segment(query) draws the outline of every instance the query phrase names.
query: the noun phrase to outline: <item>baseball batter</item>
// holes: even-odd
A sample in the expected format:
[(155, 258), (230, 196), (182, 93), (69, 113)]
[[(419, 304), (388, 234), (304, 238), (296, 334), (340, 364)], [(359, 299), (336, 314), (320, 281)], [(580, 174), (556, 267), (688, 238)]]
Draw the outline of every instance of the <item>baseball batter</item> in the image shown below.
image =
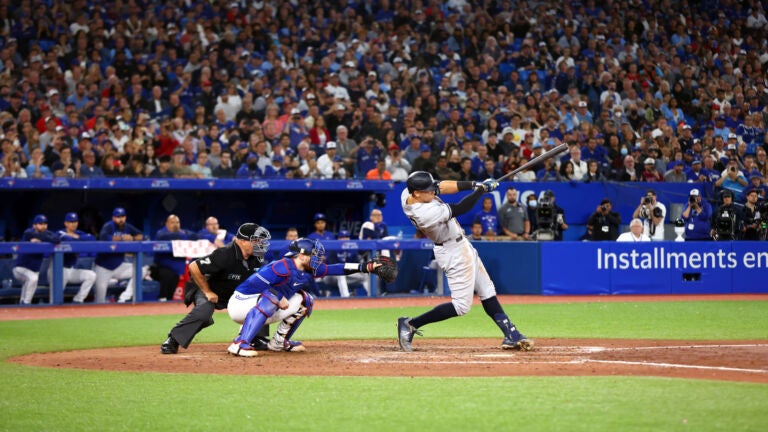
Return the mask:
[[(496, 296), (495, 287), (471, 242), (466, 239), (462, 228), (455, 217), (470, 211), (484, 193), (493, 191), (499, 184), (494, 180), (488, 179), (481, 183), (469, 181), (435, 181), (429, 173), (417, 170), (407, 178), (407, 188), (401, 195), (402, 208), (415, 227), (434, 243), (435, 259), (446, 275), (451, 293), (451, 302), (440, 304), (433, 309), (414, 318), (402, 317), (398, 319), (398, 342), (403, 351), (412, 351), (411, 345), (414, 334), (422, 335), (418, 329), (425, 325), (465, 314), (470, 310), (474, 291), (478, 294), (486, 314), (490, 316), (502, 331), (504, 337), (501, 347), (507, 349), (531, 350), (535, 343), (520, 333), (504, 311)], [(472, 193), (454, 205), (445, 203), (436, 195), (450, 194), (473, 189)]]

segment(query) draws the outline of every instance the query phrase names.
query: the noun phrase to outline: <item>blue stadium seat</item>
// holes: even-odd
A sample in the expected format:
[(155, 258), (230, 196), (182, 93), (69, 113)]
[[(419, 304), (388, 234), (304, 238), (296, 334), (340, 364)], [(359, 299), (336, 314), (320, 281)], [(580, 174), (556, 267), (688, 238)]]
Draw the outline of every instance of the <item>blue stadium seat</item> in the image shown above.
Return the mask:
[(503, 62), (498, 65), (500, 76), (504, 79), (508, 78), (510, 73), (516, 69), (516, 67), (514, 64), (507, 62)]

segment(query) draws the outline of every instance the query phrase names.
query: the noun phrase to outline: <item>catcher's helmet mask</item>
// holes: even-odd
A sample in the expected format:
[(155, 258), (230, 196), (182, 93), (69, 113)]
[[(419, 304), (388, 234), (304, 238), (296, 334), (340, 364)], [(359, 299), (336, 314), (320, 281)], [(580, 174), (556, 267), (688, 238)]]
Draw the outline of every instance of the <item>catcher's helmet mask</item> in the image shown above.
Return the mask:
[(320, 242), (320, 241), (302, 237), (291, 242), (289, 246), (289, 251), (283, 256), (288, 257), (293, 257), (299, 254), (310, 255), (310, 267), (312, 270), (316, 270), (320, 263), (324, 262), (325, 254), (324, 246)]
[(430, 173), (423, 171), (416, 171), (409, 175), (406, 182), (408, 192), (412, 194), (415, 191), (435, 191), (436, 193), (439, 191), (438, 182), (434, 179)]

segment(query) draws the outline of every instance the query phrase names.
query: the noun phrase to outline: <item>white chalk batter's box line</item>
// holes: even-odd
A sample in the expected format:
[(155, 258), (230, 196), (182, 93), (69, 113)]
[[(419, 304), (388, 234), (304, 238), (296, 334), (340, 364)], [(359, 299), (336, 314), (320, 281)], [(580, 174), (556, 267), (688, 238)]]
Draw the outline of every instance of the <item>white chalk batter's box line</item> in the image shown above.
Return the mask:
[[(387, 357), (381, 356), (353, 360), (360, 363), (418, 364), (457, 365), (547, 364), (576, 364), (593, 363), (640, 366), (664, 368), (673, 368), (707, 370), (717, 371), (768, 374), (768, 369), (757, 369), (737, 368), (725, 366), (707, 366), (637, 361), (607, 360), (599, 360), (584, 358), (578, 358), (566, 361), (546, 360), (537, 360), (528, 353), (503, 353), (469, 354), (469, 357), (482, 358), (520, 358), (517, 356), (529, 356), (525, 361), (453, 360), (439, 360), (440, 354), (428, 351), (422, 352), (396, 352)], [(594, 346), (554, 346), (535, 348), (539, 352), (549, 352), (559, 354), (576, 354), (595, 353), (615, 351), (665, 349), (706, 348), (768, 348), (768, 344), (716, 344), (712, 345), (649, 346), (645, 347), (617, 347), (613, 348)], [(443, 349), (455, 351), (460, 349), (454, 346), (433, 347), (431, 349)], [(407, 360), (405, 356), (417, 356), (419, 359)]]

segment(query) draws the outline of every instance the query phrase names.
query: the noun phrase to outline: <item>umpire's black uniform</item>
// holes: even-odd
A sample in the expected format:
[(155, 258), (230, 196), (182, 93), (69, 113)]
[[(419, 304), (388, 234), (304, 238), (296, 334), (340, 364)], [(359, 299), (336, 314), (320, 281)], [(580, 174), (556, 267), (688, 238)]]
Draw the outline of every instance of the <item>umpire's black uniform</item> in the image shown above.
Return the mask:
[(244, 281), (262, 265), (264, 259), (254, 254), (245, 259), (238, 243), (234, 240), (226, 246), (218, 249), (209, 255), (198, 259), (194, 261), (202, 274), (206, 276), (210, 289), (218, 295), (218, 302), (214, 304), (209, 302), (203, 291), (193, 282), (189, 283), (185, 295), (185, 303), (188, 307), (191, 303), (195, 305), (191, 312), (172, 328), (166, 341), (161, 348), (161, 352), (167, 354), (175, 353), (178, 345), (187, 348), (196, 334), (214, 323), (213, 316), (215, 309), (225, 309), (230, 298), (239, 284)]

